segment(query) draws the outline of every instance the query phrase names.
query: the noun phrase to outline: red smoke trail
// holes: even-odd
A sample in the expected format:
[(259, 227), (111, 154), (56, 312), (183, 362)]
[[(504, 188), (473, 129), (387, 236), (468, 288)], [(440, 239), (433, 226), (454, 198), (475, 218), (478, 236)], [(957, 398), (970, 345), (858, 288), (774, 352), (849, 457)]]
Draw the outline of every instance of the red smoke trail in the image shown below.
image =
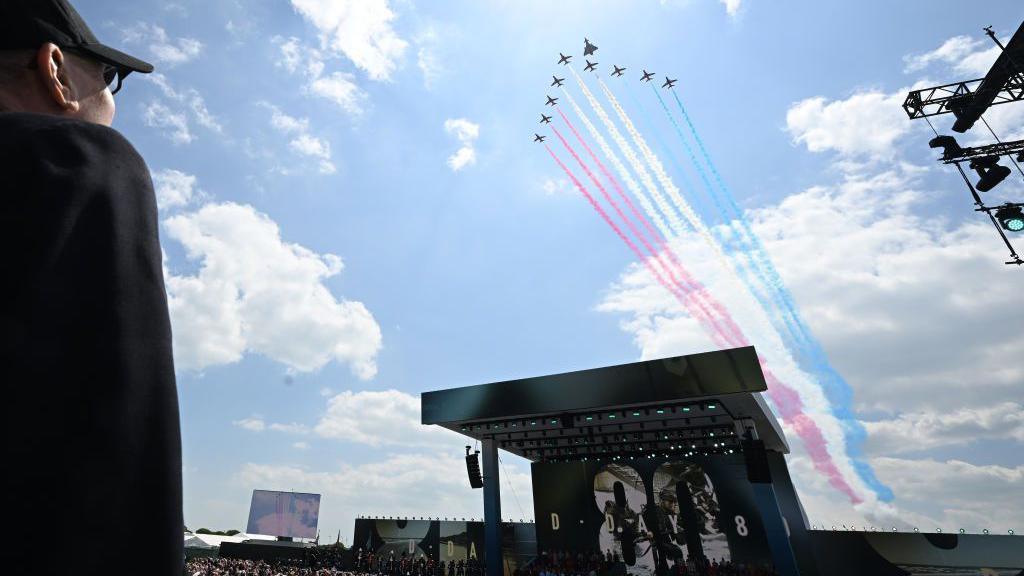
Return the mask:
[[(640, 250), (633, 241), (629, 239), (590, 193), (553, 151), (549, 145), (545, 144), (546, 149), (554, 160), (584, 197), (627, 246), (632, 250), (639, 261), (643, 262), (648, 269), (663, 286), (678, 299), (685, 304), (686, 299), (678, 289), (667, 281), (653, 265), (649, 258), (645, 258)], [(719, 333), (712, 334), (717, 345), (724, 346), (729, 345)], [(579, 158), (565, 140), (559, 135), (560, 139), (572, 155), (579, 161)]]
[[(669, 248), (664, 237), (655, 230), (649, 220), (642, 215), (616, 179), (599, 159), (566, 115), (556, 106), (558, 113), (605, 177), (611, 182), (617, 193), (626, 203), (636, 218), (642, 223), (659, 247), (661, 253), (670, 259), (676, 271), (683, 278), (681, 283), (672, 276), (673, 281), (687, 294), (692, 295), (697, 305), (715, 329), (736, 346), (744, 346), (745, 339), (742, 333), (722, 304), (708, 292), (707, 288), (694, 279), (678, 259), (673, 250)], [(659, 254), (647, 244), (614, 202), (588, 171), (591, 178), (623, 219), (653, 255)], [(672, 268), (662, 263), (671, 276)], [(561, 136), (556, 130), (556, 134), (561, 140)], [(709, 305), (714, 311), (708, 310)]]

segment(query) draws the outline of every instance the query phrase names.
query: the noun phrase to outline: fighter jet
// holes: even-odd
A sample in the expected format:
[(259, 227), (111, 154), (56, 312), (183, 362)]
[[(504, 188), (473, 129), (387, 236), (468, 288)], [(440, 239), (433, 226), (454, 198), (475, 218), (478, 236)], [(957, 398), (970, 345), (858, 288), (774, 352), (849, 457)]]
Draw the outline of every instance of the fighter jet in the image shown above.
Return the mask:
[(543, 142), (547, 136), (543, 136), (535, 133), (535, 137), (533, 141), (536, 142)]
[(662, 86), (662, 88), (667, 88), (671, 89), (677, 81), (677, 80), (673, 79), (669, 79), (666, 75), (666, 79), (665, 82)]
[(570, 55), (565, 55), (561, 53), (558, 54), (560, 54), (560, 58), (558, 63), (564, 65), (568, 65), (570, 61), (572, 56)]
[(655, 74), (656, 73), (650, 73), (645, 70), (643, 70), (642, 81), (646, 82), (650, 82), (653, 78)]
[(552, 77), (553, 79), (553, 83), (552, 81), (551, 86), (556, 87), (561, 87), (563, 83), (565, 78), (559, 78), (553, 75)]
[(553, 106), (555, 106), (557, 102), (558, 98), (553, 98), (548, 95), (546, 105)]
[(590, 41), (585, 37), (585, 43), (584, 56), (588, 56), (594, 53), (598, 48), (597, 46), (589, 42)]
[(614, 70), (612, 73), (613, 76), (622, 76), (626, 69), (625, 66), (621, 68), (615, 65), (613, 65)]
[(595, 69), (598, 64), (597, 62), (592, 63), (588, 60), (586, 60), (587, 64), (584, 69), (586, 71), (591, 71)]
[(552, 117), (551, 116), (547, 116), (542, 113), (540, 123), (550, 123)]

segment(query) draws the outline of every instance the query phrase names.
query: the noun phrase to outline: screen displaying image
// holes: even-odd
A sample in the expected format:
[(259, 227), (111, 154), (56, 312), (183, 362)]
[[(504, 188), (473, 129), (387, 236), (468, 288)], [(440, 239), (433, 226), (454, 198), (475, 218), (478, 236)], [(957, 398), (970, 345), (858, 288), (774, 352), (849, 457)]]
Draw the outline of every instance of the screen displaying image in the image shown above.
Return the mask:
[(320, 495), (316, 494), (254, 490), (246, 532), (256, 534), (297, 538), (315, 538), (317, 530)]

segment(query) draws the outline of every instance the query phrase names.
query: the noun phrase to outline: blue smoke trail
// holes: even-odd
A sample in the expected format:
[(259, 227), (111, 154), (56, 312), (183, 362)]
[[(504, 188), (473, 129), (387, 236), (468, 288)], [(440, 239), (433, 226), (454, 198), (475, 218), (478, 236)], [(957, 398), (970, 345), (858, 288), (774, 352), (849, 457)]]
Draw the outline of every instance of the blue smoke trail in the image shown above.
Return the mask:
[[(880, 482), (868, 464), (861, 459), (862, 453), (860, 447), (866, 437), (866, 431), (851, 411), (852, 391), (845, 379), (831, 366), (823, 349), (799, 314), (794, 300), (765, 251), (761, 241), (751, 228), (712, 160), (690, 117), (677, 93), (673, 89), (672, 94), (707, 165), (715, 179), (721, 194), (714, 194), (725, 200), (728, 207), (728, 213), (723, 213), (723, 217), (739, 223), (741, 228), (738, 239), (745, 241), (751, 252), (753, 262), (759, 262), (759, 276), (767, 275), (766, 287), (774, 291), (776, 298), (788, 312), (786, 320), (787, 326), (793, 325), (805, 345), (804, 349), (809, 353), (822, 380), (821, 384), (835, 414), (841, 421), (846, 429), (846, 447), (857, 472), (869, 487), (876, 492), (881, 500), (890, 501), (894, 497), (891, 489)], [(656, 88), (651, 86), (678, 131), (681, 140), (685, 141), (677, 123)], [(716, 206), (721, 206), (721, 202), (716, 202)]]

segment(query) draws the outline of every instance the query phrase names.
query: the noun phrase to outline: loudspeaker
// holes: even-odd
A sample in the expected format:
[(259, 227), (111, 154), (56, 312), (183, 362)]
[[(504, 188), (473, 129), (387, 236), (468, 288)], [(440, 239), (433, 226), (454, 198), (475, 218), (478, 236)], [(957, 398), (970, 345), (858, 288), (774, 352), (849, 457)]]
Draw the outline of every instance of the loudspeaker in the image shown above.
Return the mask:
[(476, 453), (466, 455), (466, 466), (469, 480), (471, 487), (475, 489), (484, 487), (479, 463), (479, 452), (474, 452)]
[(767, 484), (772, 483), (766, 448), (763, 441), (758, 439), (744, 439), (742, 442), (742, 447), (747, 470), (748, 481), (752, 483)]

